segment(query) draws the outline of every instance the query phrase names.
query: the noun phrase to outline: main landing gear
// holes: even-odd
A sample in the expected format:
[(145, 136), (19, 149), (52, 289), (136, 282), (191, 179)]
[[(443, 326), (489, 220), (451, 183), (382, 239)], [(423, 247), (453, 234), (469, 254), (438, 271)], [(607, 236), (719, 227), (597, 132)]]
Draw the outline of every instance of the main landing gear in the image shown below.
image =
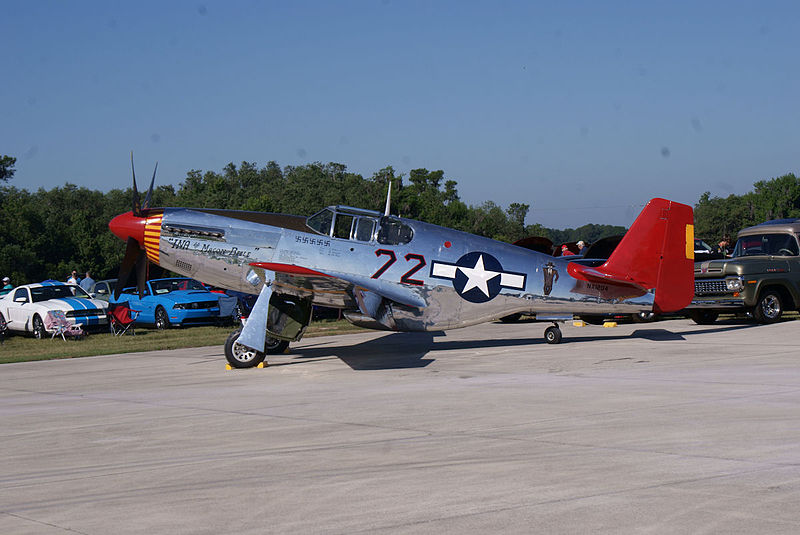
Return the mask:
[(238, 342), (238, 339), (241, 333), (241, 329), (238, 329), (229, 336), (224, 346), (224, 352), (227, 360), (231, 367), (236, 368), (248, 368), (257, 366), (265, 360), (266, 355), (281, 354), (288, 348), (290, 342), (267, 336), (265, 343), (264, 351), (256, 351)]
[(558, 324), (554, 322), (554, 324), (546, 329), (544, 333), (544, 337), (545, 341), (549, 344), (559, 344), (562, 339), (562, 334)]

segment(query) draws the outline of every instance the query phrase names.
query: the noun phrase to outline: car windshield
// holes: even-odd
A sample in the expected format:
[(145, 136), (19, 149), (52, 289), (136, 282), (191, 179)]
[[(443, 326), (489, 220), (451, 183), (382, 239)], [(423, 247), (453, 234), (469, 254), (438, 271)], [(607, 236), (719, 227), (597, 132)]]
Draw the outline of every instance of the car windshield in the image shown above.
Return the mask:
[(694, 239), (694, 246), (695, 252), (710, 252), (713, 250), (712, 247), (702, 240), (698, 239)]
[(201, 283), (192, 279), (171, 279), (151, 281), (150, 285), (155, 296), (178, 290), (206, 290)]
[(764, 234), (745, 236), (739, 237), (732, 256), (736, 257), (766, 255), (779, 256), (796, 256), (799, 254), (797, 241), (793, 235), (789, 234), (779, 234)]
[(37, 302), (46, 301), (51, 299), (64, 298), (71, 298), (90, 299), (90, 297), (83, 289), (76, 285), (55, 285), (51, 286), (47, 286), (31, 287), (30, 289), (33, 302)]

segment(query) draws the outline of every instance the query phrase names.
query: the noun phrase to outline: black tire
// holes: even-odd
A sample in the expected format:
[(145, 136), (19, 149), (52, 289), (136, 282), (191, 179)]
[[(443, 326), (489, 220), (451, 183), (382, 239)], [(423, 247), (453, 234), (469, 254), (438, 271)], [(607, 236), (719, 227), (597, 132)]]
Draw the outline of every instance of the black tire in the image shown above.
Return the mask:
[(155, 328), (159, 330), (164, 330), (169, 328), (170, 326), (169, 318), (167, 313), (163, 307), (160, 306), (155, 309), (154, 322)]
[(226, 359), (232, 368), (248, 368), (253, 367), (264, 361), (266, 355), (265, 353), (252, 350), (243, 345), (238, 343), (238, 339), (241, 333), (241, 328), (230, 334), (224, 345), (224, 351)]
[(640, 312), (632, 315), (632, 321), (635, 323), (649, 323), (654, 321), (658, 318), (654, 312)]
[(605, 321), (605, 317), (600, 315), (579, 315), (581, 320), (588, 324), (595, 325), (603, 325)]
[(559, 344), (562, 339), (562, 334), (559, 327), (555, 326), (549, 326), (545, 331), (544, 335), (545, 341), (549, 344)]
[(753, 315), (759, 323), (768, 324), (777, 322), (781, 319), (783, 310), (781, 296), (776, 290), (766, 290), (760, 297), (753, 311)]
[(2, 313), (0, 313), (0, 342), (2, 342), (7, 335), (7, 324), (4, 317)]
[(278, 338), (267, 337), (265, 347), (265, 353), (269, 355), (280, 354), (284, 353), (289, 346), (289, 342), (284, 340), (276, 339)]
[(38, 314), (34, 316), (32, 322), (33, 336), (37, 339), (42, 339), (46, 338), (46, 332), (43, 321)]
[(690, 317), (696, 324), (703, 325), (709, 325), (713, 324), (718, 319), (719, 313), (715, 311), (711, 310), (705, 310), (701, 309), (699, 310), (692, 310), (690, 313)]
[(517, 322), (521, 319), (522, 315), (521, 313), (516, 313), (506, 316), (503, 317), (499, 319), (503, 323), (513, 323)]

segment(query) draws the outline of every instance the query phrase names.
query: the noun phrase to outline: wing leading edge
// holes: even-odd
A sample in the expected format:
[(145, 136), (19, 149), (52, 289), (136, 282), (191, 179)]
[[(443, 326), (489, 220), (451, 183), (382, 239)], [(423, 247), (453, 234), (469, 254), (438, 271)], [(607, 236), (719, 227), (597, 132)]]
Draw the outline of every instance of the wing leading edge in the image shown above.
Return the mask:
[(415, 289), (394, 283), (365, 276), (334, 271), (323, 272), (291, 264), (259, 262), (254, 262), (249, 266), (274, 272), (278, 275), (276, 279), (277, 284), (292, 293), (317, 295), (321, 304), (338, 299), (344, 300), (351, 299), (356, 289), (363, 289), (376, 294), (391, 301), (415, 308), (424, 308), (428, 305)]

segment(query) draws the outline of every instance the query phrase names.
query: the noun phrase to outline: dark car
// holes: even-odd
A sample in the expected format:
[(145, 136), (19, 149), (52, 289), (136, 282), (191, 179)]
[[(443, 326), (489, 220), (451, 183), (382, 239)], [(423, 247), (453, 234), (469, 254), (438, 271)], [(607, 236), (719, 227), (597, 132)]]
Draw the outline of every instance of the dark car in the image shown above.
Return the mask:
[(701, 262), (711, 260), (724, 258), (724, 254), (718, 251), (714, 250), (714, 248), (701, 239), (695, 238), (694, 241), (694, 250), (695, 262)]

